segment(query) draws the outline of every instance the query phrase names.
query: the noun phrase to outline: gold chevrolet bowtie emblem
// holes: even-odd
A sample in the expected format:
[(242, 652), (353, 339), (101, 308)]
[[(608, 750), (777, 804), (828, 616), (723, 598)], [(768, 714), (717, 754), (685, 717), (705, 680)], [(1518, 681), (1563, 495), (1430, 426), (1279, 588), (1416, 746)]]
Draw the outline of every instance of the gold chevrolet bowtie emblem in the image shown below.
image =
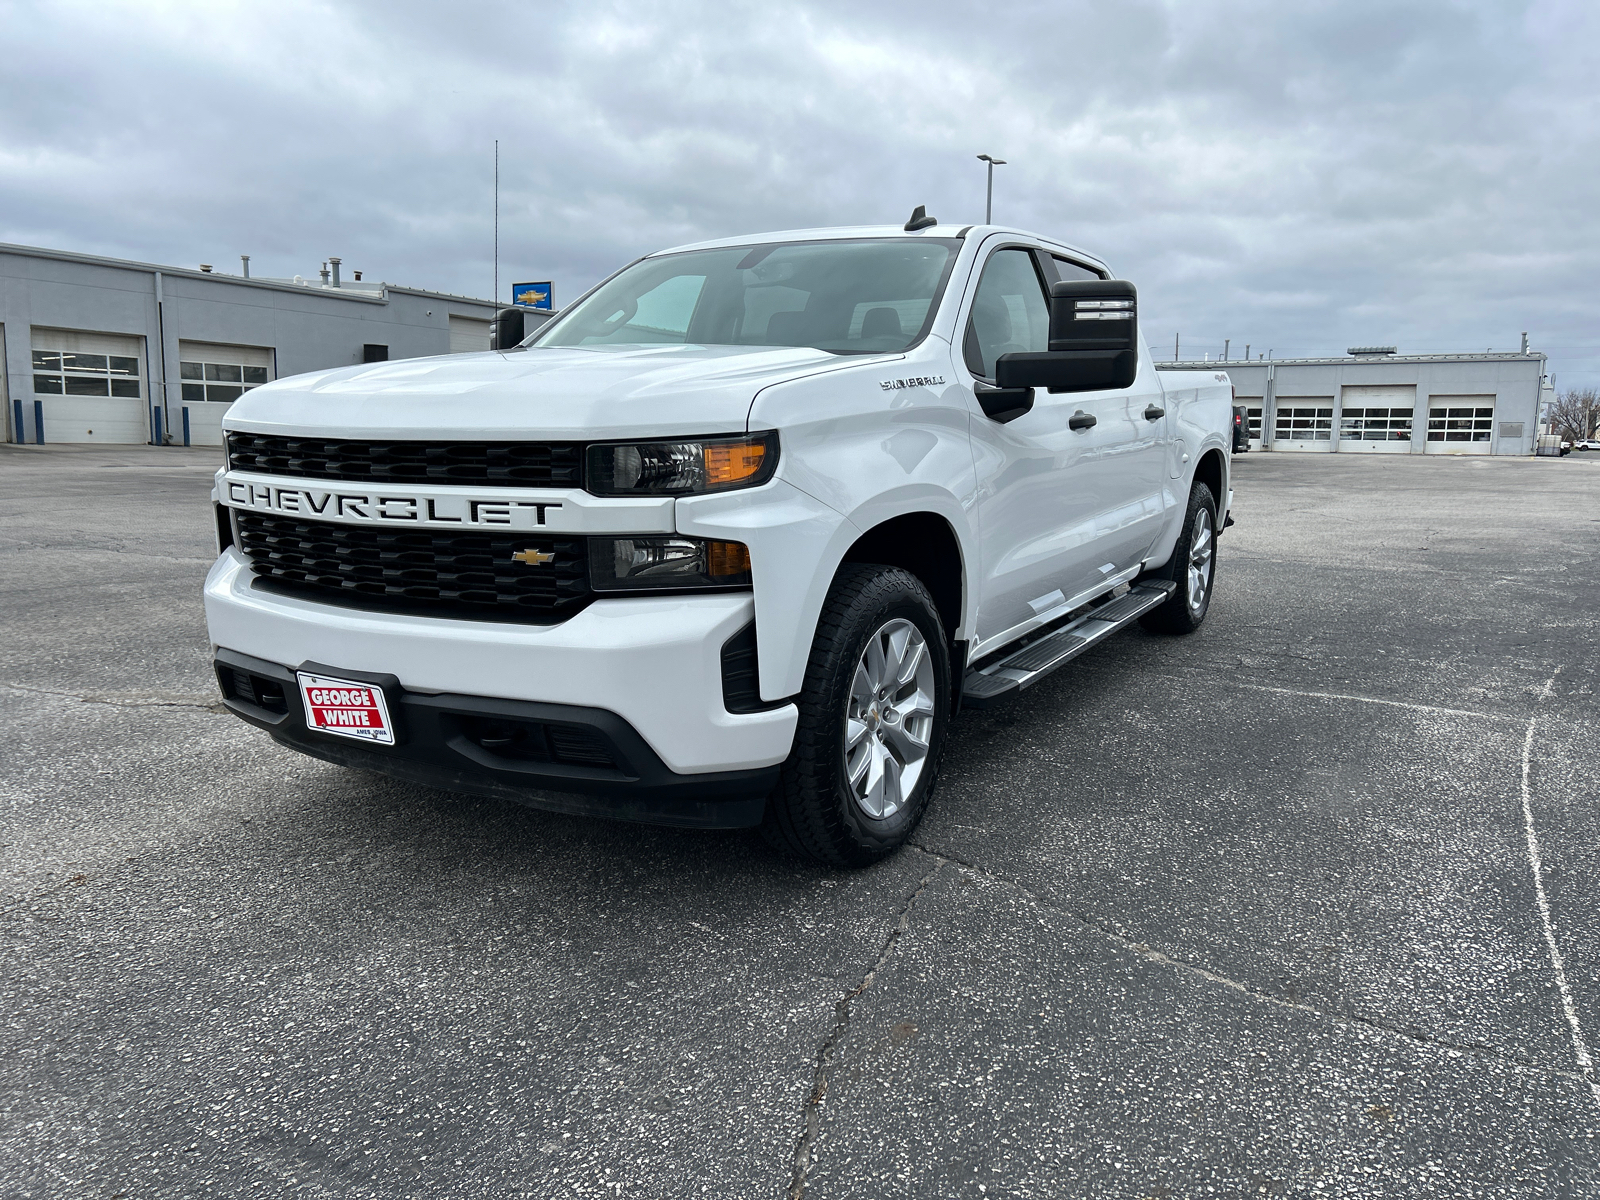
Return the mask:
[(553, 561), (555, 555), (535, 549), (526, 549), (512, 554), (512, 560), (530, 565), (540, 565)]

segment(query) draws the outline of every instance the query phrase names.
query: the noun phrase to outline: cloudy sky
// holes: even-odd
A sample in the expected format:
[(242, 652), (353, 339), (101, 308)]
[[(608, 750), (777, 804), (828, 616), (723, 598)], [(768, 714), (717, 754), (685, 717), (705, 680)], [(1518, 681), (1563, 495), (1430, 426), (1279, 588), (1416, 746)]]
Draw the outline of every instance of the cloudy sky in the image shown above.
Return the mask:
[(1392, 342), (1407, 351), (1515, 349), (1522, 330), (1550, 354), (1558, 385), (1600, 384), (1596, 171), (1600, 171), (1600, 5), (1573, 0), (1525, 3), (1460, 0), (1083, 0), (985, 5), (949, 3), (486, 0), (473, 4), (395, 0), (0, 3), (7, 67), (0, 81), (0, 240), (229, 271), (249, 252), (256, 275), (311, 275), (331, 253), (375, 279), (479, 296), (491, 293), (493, 139), (500, 139), (500, 283), (552, 278), (558, 304), (638, 253), (686, 241), (774, 229), (902, 220), (918, 202), (948, 225), (983, 219), (983, 151), (1009, 160), (996, 174), (996, 218), (1091, 248), (1140, 286), (1146, 332), (1159, 358), (1181, 330), (1185, 357), (1271, 350), (1280, 358)]

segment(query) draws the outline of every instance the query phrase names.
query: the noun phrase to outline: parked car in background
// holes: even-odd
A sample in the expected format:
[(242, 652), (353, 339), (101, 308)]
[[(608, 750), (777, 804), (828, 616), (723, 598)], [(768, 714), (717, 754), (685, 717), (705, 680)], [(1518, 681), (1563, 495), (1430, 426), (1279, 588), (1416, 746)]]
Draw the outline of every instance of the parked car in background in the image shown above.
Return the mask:
[(1580, 451), (1584, 451), (1595, 450), (1600, 451), (1600, 439), (1581, 439), (1573, 443), (1573, 448)]
[(1232, 453), (1238, 454), (1248, 452), (1250, 439), (1247, 409), (1243, 406), (1234, 406), (1232, 412)]

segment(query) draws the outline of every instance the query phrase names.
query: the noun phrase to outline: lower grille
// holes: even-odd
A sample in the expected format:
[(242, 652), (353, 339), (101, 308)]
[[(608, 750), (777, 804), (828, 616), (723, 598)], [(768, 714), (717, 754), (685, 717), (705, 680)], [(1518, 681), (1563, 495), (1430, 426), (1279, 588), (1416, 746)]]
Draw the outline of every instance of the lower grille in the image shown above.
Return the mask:
[[(566, 619), (590, 602), (585, 539), (520, 534), (388, 529), (300, 520), (238, 510), (239, 545), (256, 575), (290, 592), (345, 602), (366, 609), (533, 623), (551, 623)], [(533, 566), (512, 558), (528, 549), (555, 556), (550, 560)]]
[(461, 715), (453, 718), (469, 741), (498, 757), (521, 761), (616, 769), (618, 764), (610, 746), (596, 730), (578, 726), (528, 721), (506, 718)]

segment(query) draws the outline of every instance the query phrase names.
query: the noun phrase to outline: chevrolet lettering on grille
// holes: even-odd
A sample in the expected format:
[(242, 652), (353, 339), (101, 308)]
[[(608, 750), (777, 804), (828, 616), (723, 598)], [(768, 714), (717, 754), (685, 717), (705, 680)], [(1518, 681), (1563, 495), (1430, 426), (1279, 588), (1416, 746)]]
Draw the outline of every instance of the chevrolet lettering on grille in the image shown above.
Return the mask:
[(376, 524), (419, 524), (440, 527), (533, 529), (547, 525), (549, 512), (563, 507), (560, 501), (510, 499), (505, 497), (483, 498), (455, 495), (441, 497), (406, 494), (403, 488), (373, 492), (342, 488), (321, 488), (228, 480), (224, 489), (229, 506), (305, 518)]

